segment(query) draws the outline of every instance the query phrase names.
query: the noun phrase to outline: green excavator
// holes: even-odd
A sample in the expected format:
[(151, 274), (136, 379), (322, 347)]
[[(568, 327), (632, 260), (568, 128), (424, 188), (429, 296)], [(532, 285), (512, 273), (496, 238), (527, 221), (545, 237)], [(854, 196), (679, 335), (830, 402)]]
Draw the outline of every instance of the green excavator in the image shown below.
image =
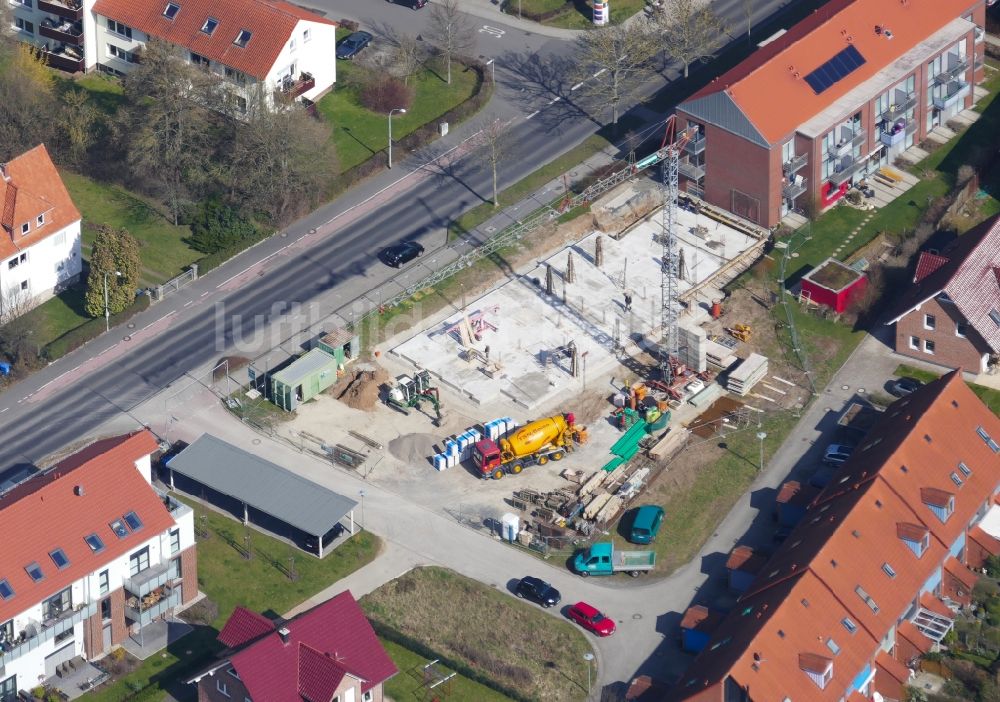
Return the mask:
[(407, 415), (411, 408), (421, 411), (421, 404), (426, 403), (431, 405), (435, 414), (433, 420), (434, 426), (440, 426), (443, 416), (438, 388), (431, 386), (431, 379), (428, 371), (424, 370), (415, 374), (412, 378), (406, 375), (402, 375), (397, 377), (395, 386), (390, 388), (386, 397), (386, 403)]

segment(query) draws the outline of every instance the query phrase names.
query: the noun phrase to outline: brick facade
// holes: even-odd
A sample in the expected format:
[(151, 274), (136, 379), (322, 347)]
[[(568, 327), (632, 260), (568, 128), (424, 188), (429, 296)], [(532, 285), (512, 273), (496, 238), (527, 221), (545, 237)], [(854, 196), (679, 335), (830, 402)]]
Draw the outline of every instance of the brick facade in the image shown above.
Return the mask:
[[(991, 351), (985, 341), (968, 324), (964, 330), (965, 337), (957, 335), (958, 324), (966, 325), (965, 319), (954, 305), (935, 298), (921, 305), (919, 309), (912, 310), (897, 321), (895, 333), (895, 349), (897, 353), (923, 361), (951, 368), (959, 368), (972, 373), (979, 373), (986, 370), (986, 359)], [(926, 328), (925, 315), (933, 316), (933, 329)], [(933, 354), (924, 349), (927, 341), (933, 343)]]
[(179, 561), (181, 569), (182, 581), (182, 603), (186, 605), (192, 601), (198, 594), (197, 561), (197, 549), (194, 545), (182, 551), (179, 555)]
[(88, 660), (93, 659), (103, 653), (103, 625), (100, 608), (98, 607), (97, 612), (83, 623), (83, 641), (85, 654)]
[(126, 598), (124, 588), (120, 588), (110, 593), (112, 618), (111, 621), (111, 641), (112, 645), (117, 645), (122, 643), (128, 636), (128, 632), (124, 612)]

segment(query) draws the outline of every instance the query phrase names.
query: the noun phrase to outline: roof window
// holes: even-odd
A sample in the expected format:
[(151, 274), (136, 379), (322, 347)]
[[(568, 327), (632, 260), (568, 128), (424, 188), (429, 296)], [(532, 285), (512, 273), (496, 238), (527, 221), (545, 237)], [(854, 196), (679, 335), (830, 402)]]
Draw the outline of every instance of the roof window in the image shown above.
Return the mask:
[(879, 612), (879, 608), (872, 597), (859, 585), (855, 589), (856, 594), (866, 603), (873, 612), (877, 614)]
[(170, 20), (173, 20), (179, 12), (180, 6), (170, 1), (166, 6), (163, 12), (163, 16)]
[(854, 634), (857, 630), (857, 626), (855, 622), (846, 616), (841, 622), (844, 627), (849, 633)]
[(131, 511), (124, 515), (123, 519), (131, 531), (135, 532), (141, 529), (144, 524), (134, 511)]
[(891, 578), (896, 578), (896, 572), (888, 562), (882, 563), (882, 568), (883, 572)]
[(119, 539), (123, 539), (127, 537), (129, 533), (128, 529), (121, 519), (117, 519), (109, 524), (110, 528)]
[(829, 650), (835, 655), (839, 654), (840, 648), (832, 638), (829, 638), (826, 643)]
[(970, 476), (972, 472), (970, 468), (963, 462), (959, 462), (958, 467), (962, 474), (966, 476)]
[(50, 557), (59, 569), (63, 569), (67, 567), (70, 562), (62, 548), (58, 548), (49, 553)]
[(0, 581), (0, 599), (7, 600), (11, 599), (15, 594), (13, 589), (5, 578)]
[(234, 40), (234, 44), (240, 47), (245, 47), (248, 43), (251, 38), (252, 34), (249, 30), (241, 29)]
[(989, 316), (992, 321), (1000, 328), (1000, 312), (995, 309), (990, 309)]
[(101, 538), (95, 533), (93, 533), (83, 538), (94, 553), (98, 553), (104, 550), (105, 546)]
[(1000, 452), (1000, 445), (997, 444), (986, 431), (983, 427), (979, 426), (976, 430), (978, 434), (990, 448), (995, 453)]
[(960, 487), (963, 485), (963, 481), (954, 470), (950, 475), (951, 480), (956, 486)]
[(33, 562), (25, 566), (25, 570), (34, 582), (38, 582), (44, 579), (44, 574), (40, 566), (37, 562)]
[(212, 34), (220, 22), (217, 19), (210, 17), (206, 19), (206, 20), (201, 29), (202, 32), (208, 35), (212, 35)]

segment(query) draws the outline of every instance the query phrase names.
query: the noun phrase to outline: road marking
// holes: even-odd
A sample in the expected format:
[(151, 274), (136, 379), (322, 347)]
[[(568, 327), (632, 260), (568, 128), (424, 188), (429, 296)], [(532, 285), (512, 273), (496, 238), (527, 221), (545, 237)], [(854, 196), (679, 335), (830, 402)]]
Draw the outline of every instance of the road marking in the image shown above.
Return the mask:
[(182, 306), (185, 308), (193, 304), (195, 300), (191, 300), (187, 302)]
[(539, 112), (537, 109), (536, 111), (531, 113), (532, 114), (527, 115), (525, 119), (530, 119), (537, 115)]
[(11, 408), (7, 407), (6, 407), (1, 410), (0, 409), (0, 414), (1, 414), (9, 410)]
[(606, 67), (601, 69), (592, 75), (594, 76), (592, 77), (597, 77), (607, 71)]
[(551, 105), (561, 100), (561, 98), (562, 97), (558, 96), (554, 98), (547, 104)]
[(477, 31), (481, 33), (486, 32), (497, 38), (500, 38), (506, 33), (505, 30), (487, 25), (483, 25), (483, 27)]
[(200, 297), (204, 297), (210, 293), (212, 291), (204, 291), (200, 296)]
[(582, 81), (571, 87), (571, 91), (575, 91), (576, 90), (584, 85), (584, 81)]

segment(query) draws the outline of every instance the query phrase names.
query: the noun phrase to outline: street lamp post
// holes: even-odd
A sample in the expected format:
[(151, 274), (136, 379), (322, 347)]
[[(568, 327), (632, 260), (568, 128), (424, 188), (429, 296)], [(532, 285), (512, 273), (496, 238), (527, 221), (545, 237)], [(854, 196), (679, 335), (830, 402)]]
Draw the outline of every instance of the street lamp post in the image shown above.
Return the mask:
[(390, 110), (388, 117), (388, 168), (392, 169), (392, 117), (393, 113), (398, 112), (401, 114), (406, 114), (407, 110), (404, 108), (395, 108)]
[[(109, 320), (110, 316), (109, 307), (108, 280), (109, 271), (104, 271), (104, 294), (105, 308), (106, 332), (110, 330), (110, 324)], [(114, 272), (117, 277), (121, 277), (122, 276), (121, 272), (116, 270)]]
[(767, 437), (767, 432), (759, 431), (756, 435), (760, 442), (759, 457), (759, 470), (762, 471), (764, 464), (764, 441)]
[(495, 85), (495, 59), (491, 59), (487, 61), (485, 65), (491, 66), (491, 82)]
[(590, 652), (586, 652), (583, 656), (584, 660), (586, 661), (588, 677), (587, 692), (588, 699), (591, 691), (592, 682), (591, 677), (591, 665), (594, 658), (594, 654)]
[(361, 525), (363, 529), (365, 527), (364, 510), (364, 502), (365, 492), (362, 488), (359, 493), (361, 504)]

